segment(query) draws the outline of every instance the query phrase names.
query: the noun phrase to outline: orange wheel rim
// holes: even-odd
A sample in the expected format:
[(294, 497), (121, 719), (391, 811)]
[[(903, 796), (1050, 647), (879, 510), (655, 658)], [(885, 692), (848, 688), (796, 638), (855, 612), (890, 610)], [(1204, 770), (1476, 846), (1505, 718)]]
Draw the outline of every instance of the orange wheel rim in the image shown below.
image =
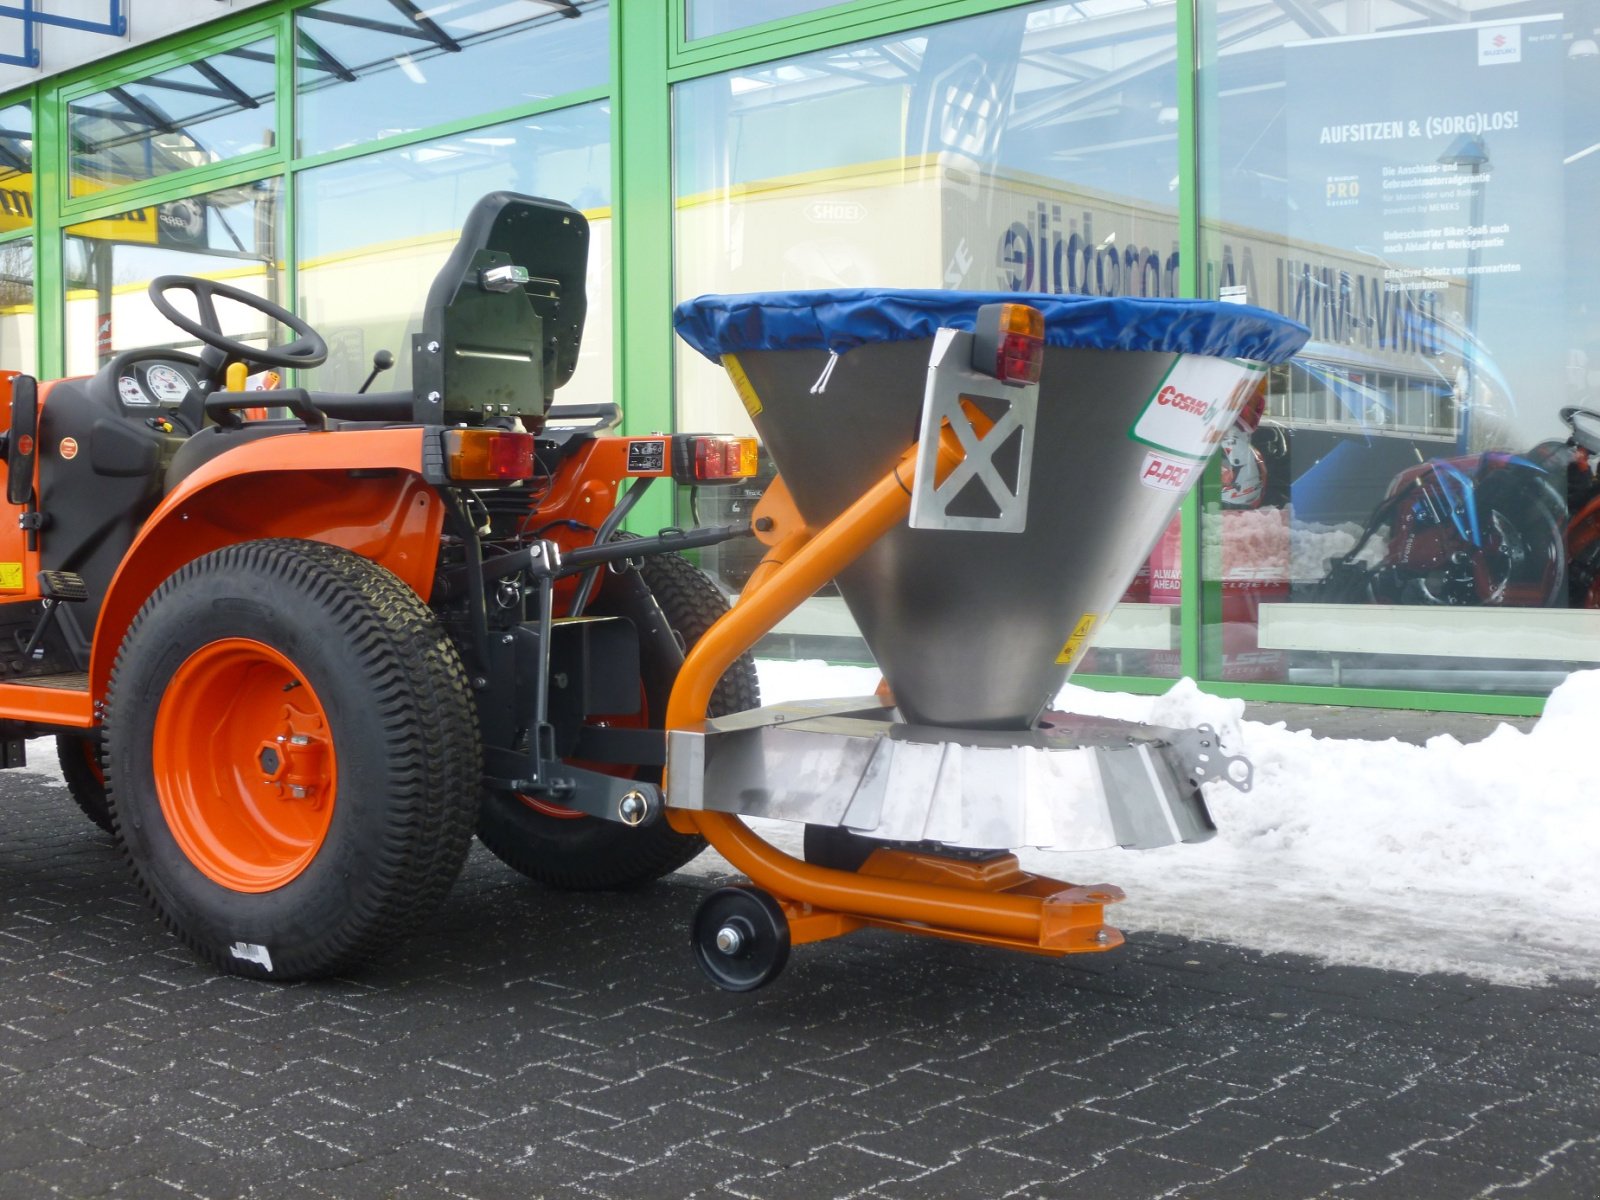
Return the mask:
[(272, 647), (247, 638), (214, 641), (194, 652), (174, 673), (156, 714), (152, 751), (154, 780), (162, 813), (177, 843), (193, 865), (211, 880), (235, 892), (260, 893), (282, 887), (300, 875), (315, 859), (331, 826), (338, 777), (328, 717), (317, 695), (291, 661)]

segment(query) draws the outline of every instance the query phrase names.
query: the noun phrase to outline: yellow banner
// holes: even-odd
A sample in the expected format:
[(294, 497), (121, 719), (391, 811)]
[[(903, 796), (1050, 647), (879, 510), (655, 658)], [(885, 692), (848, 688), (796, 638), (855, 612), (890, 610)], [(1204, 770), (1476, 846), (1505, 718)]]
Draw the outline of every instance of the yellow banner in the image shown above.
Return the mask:
[(33, 201), (34, 182), (32, 174), (16, 174), (0, 179), (0, 233), (7, 233), (32, 227), (34, 214)]
[[(158, 241), (157, 209), (153, 207), (138, 208), (112, 216), (69, 226), (66, 231), (70, 236), (109, 241), (153, 245)], [(0, 180), (0, 234), (31, 228), (34, 220), (34, 176), (30, 174), (17, 174)]]

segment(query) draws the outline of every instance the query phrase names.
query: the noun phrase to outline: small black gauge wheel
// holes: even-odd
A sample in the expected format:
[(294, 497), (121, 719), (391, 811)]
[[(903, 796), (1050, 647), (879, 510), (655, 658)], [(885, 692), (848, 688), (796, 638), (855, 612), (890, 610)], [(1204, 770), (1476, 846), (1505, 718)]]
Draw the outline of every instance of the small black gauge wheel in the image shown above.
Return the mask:
[(750, 885), (721, 888), (703, 899), (692, 924), (692, 946), (698, 963), (714, 984), (728, 991), (742, 992), (755, 990), (773, 981), (785, 967), (790, 953), (790, 934), (787, 918), (778, 902), (769, 894)]

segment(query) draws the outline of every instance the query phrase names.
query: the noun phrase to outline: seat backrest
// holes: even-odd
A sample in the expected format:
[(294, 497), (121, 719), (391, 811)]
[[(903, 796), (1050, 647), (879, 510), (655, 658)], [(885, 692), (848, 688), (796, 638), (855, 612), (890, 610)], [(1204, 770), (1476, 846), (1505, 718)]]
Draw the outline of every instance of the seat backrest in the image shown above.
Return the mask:
[(420, 332), (412, 338), (417, 420), (477, 423), (490, 417), (517, 416), (534, 429), (552, 402), (554, 390), (568, 381), (575, 370), (586, 311), (585, 279), (589, 234), (587, 219), (579, 211), (561, 202), (496, 191), (479, 200), (466, 218), (459, 241), (429, 289)]

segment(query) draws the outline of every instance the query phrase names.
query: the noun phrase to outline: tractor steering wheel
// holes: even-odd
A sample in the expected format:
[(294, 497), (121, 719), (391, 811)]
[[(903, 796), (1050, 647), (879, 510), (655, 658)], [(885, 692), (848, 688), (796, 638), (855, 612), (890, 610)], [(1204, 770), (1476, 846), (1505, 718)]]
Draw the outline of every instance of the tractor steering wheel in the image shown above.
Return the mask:
[(1572, 440), (1575, 444), (1591, 453), (1600, 454), (1600, 412), (1574, 406), (1567, 406), (1560, 410), (1560, 418), (1568, 427), (1571, 432)]
[[(265, 367), (292, 368), (316, 367), (328, 357), (328, 347), (321, 335), (302, 319), (288, 310), (263, 298), (226, 284), (190, 276), (165, 275), (152, 279), (148, 291), (152, 303), (165, 318), (221, 355), (204, 354), (201, 359), (209, 369), (218, 375), (229, 362), (238, 361)], [(298, 336), (293, 342), (274, 348), (258, 347), (223, 335), (213, 300), (216, 295), (226, 298), (258, 312), (285, 326)], [(171, 291), (186, 291), (193, 294), (201, 318), (198, 322), (177, 309), (166, 296)]]

